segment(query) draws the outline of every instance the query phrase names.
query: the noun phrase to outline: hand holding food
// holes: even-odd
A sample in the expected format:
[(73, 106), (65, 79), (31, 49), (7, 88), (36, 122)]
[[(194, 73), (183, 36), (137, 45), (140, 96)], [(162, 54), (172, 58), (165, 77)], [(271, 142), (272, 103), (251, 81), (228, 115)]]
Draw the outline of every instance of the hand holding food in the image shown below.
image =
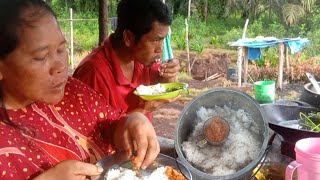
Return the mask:
[(146, 168), (157, 156), (160, 150), (159, 143), (158, 143), (155, 131), (152, 125), (147, 118), (147, 117), (142, 114), (137, 112), (134, 112), (129, 114), (127, 119), (120, 120), (116, 128), (114, 135), (114, 142), (116, 149), (117, 153), (125, 153), (129, 159), (135, 151), (138, 159), (137, 167)]
[(52, 168), (46, 171), (35, 178), (33, 179), (36, 180), (49, 180), (62, 179), (67, 180), (82, 179), (86, 179), (87, 176), (94, 176), (98, 175), (103, 172), (102, 168), (95, 165), (79, 161), (73, 160), (67, 160), (61, 162)]
[(174, 82), (176, 80), (176, 76), (178, 73), (180, 69), (180, 65), (178, 60), (174, 59), (162, 64), (161, 65), (159, 69), (160, 76), (164, 79), (162, 79), (163, 81), (161, 82)]

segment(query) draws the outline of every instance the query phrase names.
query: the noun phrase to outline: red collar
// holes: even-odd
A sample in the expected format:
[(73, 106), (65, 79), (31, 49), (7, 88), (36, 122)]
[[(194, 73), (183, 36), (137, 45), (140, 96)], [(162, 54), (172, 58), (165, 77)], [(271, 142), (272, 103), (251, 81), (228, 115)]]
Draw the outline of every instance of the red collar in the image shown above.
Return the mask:
[(115, 52), (114, 48), (112, 47), (110, 35), (109, 37), (104, 43), (104, 52), (106, 56), (106, 59), (110, 61), (109, 62), (113, 70), (113, 72), (112, 72), (118, 84), (123, 85), (130, 85), (132, 86), (137, 80), (138, 79), (137, 74), (140, 74), (136, 72), (138, 71), (142, 71), (143, 65), (135, 61), (134, 64), (134, 69), (132, 82), (129, 81), (124, 75), (122, 71), (119, 63), (119, 59)]

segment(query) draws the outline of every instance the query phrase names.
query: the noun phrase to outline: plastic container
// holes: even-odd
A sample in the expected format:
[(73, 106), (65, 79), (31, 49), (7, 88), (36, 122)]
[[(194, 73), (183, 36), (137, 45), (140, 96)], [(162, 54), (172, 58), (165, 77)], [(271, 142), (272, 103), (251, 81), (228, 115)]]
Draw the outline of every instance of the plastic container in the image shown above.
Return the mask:
[(275, 99), (275, 82), (273, 81), (258, 81), (254, 83), (254, 88), (255, 98), (260, 104), (269, 103), (273, 103)]
[(316, 180), (320, 179), (320, 138), (305, 138), (307, 139), (302, 139), (297, 142), (295, 146), (296, 157), (296, 161), (291, 162), (287, 167), (286, 172), (286, 178), (287, 180), (291, 180), (293, 172), (297, 169), (297, 172), (298, 180)]

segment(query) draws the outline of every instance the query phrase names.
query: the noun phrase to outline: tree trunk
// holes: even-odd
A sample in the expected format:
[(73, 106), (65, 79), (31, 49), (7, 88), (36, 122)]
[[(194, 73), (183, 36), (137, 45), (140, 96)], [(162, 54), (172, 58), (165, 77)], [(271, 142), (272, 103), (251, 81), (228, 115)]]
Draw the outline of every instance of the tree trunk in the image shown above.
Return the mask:
[(208, 0), (205, 0), (204, 13), (204, 19), (206, 24), (207, 24), (208, 18)]
[(99, 44), (100, 44), (105, 41), (108, 35), (108, 31), (108, 16), (107, 1), (109, 0), (99, 0)]

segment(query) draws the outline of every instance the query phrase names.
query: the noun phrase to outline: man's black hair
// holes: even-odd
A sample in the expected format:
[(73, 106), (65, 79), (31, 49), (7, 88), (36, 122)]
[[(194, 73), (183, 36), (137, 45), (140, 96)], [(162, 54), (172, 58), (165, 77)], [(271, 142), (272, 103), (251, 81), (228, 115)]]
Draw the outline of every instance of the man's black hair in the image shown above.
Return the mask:
[(165, 25), (171, 25), (172, 21), (171, 13), (167, 5), (166, 5), (160, 0), (121, 0), (118, 5), (117, 10), (117, 17), (118, 15), (117, 23), (117, 27), (114, 35), (117, 40), (122, 40), (124, 30), (128, 30), (135, 35), (135, 41), (138, 42), (143, 35), (151, 31), (152, 23), (156, 21)]

